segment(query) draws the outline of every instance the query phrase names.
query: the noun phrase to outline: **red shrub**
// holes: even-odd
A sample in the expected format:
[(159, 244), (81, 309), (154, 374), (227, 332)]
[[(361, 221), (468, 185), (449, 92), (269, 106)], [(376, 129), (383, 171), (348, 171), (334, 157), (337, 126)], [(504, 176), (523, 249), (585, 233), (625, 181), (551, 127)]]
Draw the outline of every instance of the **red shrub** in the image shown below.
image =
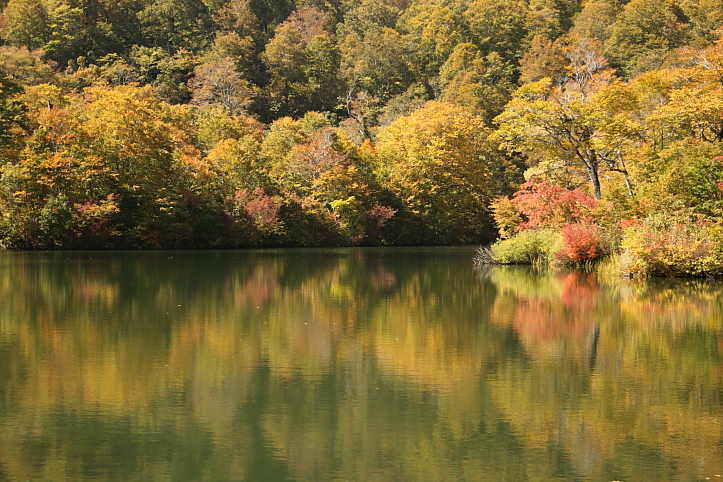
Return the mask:
[(597, 258), (601, 255), (600, 238), (598, 235), (596, 226), (589, 224), (582, 224), (577, 223), (564, 226), (561, 231), (563, 242), (563, 250), (555, 254), (560, 261), (574, 263), (593, 260)]
[(371, 225), (378, 229), (383, 228), (386, 223), (397, 213), (393, 208), (376, 204), (372, 209), (367, 212), (367, 216), (371, 223)]
[(272, 197), (266, 196), (263, 189), (258, 188), (253, 193), (254, 197), (247, 201), (243, 208), (245, 212), (258, 228), (263, 231), (270, 230), (279, 220), (280, 203)]

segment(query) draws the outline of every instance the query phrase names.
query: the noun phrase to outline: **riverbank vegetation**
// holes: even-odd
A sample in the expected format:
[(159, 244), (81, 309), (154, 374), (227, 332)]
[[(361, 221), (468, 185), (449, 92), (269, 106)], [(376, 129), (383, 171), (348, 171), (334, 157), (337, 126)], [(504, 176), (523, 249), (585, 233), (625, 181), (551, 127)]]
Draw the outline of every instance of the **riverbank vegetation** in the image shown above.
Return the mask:
[(573, 264), (615, 254), (625, 272), (634, 274), (715, 275), (723, 273), (723, 250), (720, 246), (723, 192), (723, 43), (720, 38), (723, 8), (709, 2), (669, 0), (585, 1), (287, 0), (121, 0), (0, 0), (0, 245), (10, 249), (202, 248), (248, 246), (490, 243), (500, 234), (492, 252), (503, 263), (545, 260)]

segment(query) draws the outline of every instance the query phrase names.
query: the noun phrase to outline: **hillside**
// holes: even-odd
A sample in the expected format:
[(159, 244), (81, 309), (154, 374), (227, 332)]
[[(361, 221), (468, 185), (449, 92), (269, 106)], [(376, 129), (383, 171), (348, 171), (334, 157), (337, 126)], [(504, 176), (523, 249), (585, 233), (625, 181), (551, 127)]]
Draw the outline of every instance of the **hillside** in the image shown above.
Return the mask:
[[(723, 167), (716, 157), (723, 154), (723, 47), (719, 40), (723, 6), (712, 2), (634, 0), (630, 2), (521, 0), (433, 1), (377, 0), (362, 1), (166, 0), (74, 1), (0, 0), (0, 244), (10, 249), (200, 247), (485, 243), (524, 231), (540, 214), (504, 203), (525, 181), (550, 183), (572, 193), (576, 187), (599, 203), (582, 221), (600, 230), (598, 253), (620, 250), (624, 223), (669, 232), (671, 226), (705, 226), (705, 239), (714, 238), (721, 214)], [(542, 221), (538, 226), (562, 230), (566, 223)]]

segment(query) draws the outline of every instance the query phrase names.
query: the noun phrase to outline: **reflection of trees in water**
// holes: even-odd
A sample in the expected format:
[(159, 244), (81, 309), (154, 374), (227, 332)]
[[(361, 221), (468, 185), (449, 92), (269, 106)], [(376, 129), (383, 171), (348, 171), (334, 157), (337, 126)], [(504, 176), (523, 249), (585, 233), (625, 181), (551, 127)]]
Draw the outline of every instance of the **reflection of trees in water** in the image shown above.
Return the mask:
[[(621, 281), (614, 289), (582, 273), (536, 274), (524, 269), (500, 268), (474, 273), (456, 255), (441, 251), (398, 250), (300, 250), (202, 253), (99, 253), (94, 263), (85, 254), (61, 253), (66, 262), (31, 255), (22, 263), (3, 262), (0, 293), (6, 300), (0, 331), (0, 373), (8, 384), (0, 384), (0, 431), (33, 447), (49, 443), (44, 462), (65, 474), (68, 469), (53, 465), (53, 452), (74, 459), (82, 448), (65, 446), (77, 423), (57, 424), (51, 440), (30, 438), (27, 426), (46, 432), (50, 414), (66, 410), (101, 414), (97, 423), (134, 441), (138, 458), (125, 469), (128, 475), (146, 460), (161, 474), (172, 471), (173, 461), (155, 447), (160, 433), (172, 432), (188, 448), (193, 434), (208, 442), (207, 458), (189, 462), (218, 477), (241, 474), (318, 479), (331, 472), (340, 478), (391, 479), (401, 472), (417, 479), (485, 479), (504, 472), (518, 478), (555, 478), (555, 469), (571, 478), (613, 473), (611, 466), (629, 467), (624, 452), (644, 449), (662, 461), (653, 475), (663, 479), (702, 471), (686, 462), (706, 456), (705, 469), (723, 470), (711, 457), (721, 432), (721, 313), (715, 285), (684, 283), (679, 297), (672, 286), (658, 288)], [(12, 476), (33, 463), (18, 461), (17, 452), (0, 448), (0, 462)], [(94, 441), (110, 451), (111, 442)], [(4, 414), (23, 417), (21, 424)]]
[[(719, 443), (723, 423), (712, 414), (720, 411), (723, 388), (719, 374), (723, 359), (717, 346), (721, 337), (721, 323), (717, 283), (680, 283), (681, 292), (674, 294), (674, 284), (667, 283), (662, 291), (643, 284), (620, 280), (612, 291), (584, 274), (570, 273), (531, 277), (527, 270), (501, 269), (484, 274), (494, 282), (500, 293), (495, 302), (505, 306), (493, 322), (512, 327), (524, 345), (529, 358), (523, 361), (512, 360), (498, 371), (491, 393), (501, 409), (529, 442), (542, 446), (560, 445), (572, 456), (576, 466), (588, 474), (600, 474), (606, 464), (623, 459), (625, 450), (637, 451), (660, 461), (646, 477), (662, 479), (697, 473), (702, 469), (692, 462), (697, 457), (706, 462), (708, 470), (720, 471)], [(577, 449), (584, 446), (595, 447), (595, 458)], [(691, 298), (691, 311), (685, 309), (685, 297)], [(512, 309), (516, 316), (504, 316)], [(568, 430), (572, 422), (577, 430)], [(679, 422), (687, 419), (687, 427)]]

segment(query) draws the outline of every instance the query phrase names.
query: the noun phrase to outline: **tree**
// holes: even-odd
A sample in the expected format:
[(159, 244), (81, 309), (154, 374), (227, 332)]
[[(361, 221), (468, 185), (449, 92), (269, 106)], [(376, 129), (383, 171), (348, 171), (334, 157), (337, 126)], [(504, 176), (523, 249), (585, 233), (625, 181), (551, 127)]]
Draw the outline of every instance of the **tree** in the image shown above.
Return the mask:
[(214, 40), (213, 47), (203, 56), (208, 59), (221, 59), (225, 58), (232, 59), (235, 65), (236, 71), (243, 74), (244, 78), (258, 85), (263, 84), (264, 70), (258, 52), (255, 40), (249, 36), (242, 37), (235, 32), (230, 32), (224, 33), (218, 32)]
[(49, 82), (55, 80), (53, 70), (50, 65), (43, 61), (44, 53), (41, 49), (30, 51), (25, 47), (19, 48), (5, 45), (0, 47), (0, 69), (11, 75), (9, 75), (14, 81), (23, 85), (36, 85)]
[(214, 11), (214, 15), (216, 22), (223, 28), (236, 34), (241, 37), (247, 37), (260, 40), (262, 35), (259, 19), (253, 11), (252, 6), (252, 0), (232, 0)]
[(513, 67), (505, 63), (497, 53), (490, 53), (486, 58), (482, 57), (481, 53), (477, 47), (470, 43), (461, 43), (456, 45), (453, 51), (441, 68), (439, 75), (439, 85), (442, 90), (440, 100), (459, 104), (473, 110), (491, 124), (491, 120), (502, 111), (514, 88), (514, 71)]
[(601, 199), (600, 169), (616, 170), (627, 174), (621, 150), (617, 146), (601, 142), (600, 124), (596, 123), (594, 98), (594, 94), (615, 81), (604, 61), (592, 51), (581, 49), (573, 58), (568, 77), (562, 85), (556, 85), (549, 77), (526, 84), (516, 91), (504, 111), (494, 121), (500, 126), (495, 136), (506, 148), (524, 153), (531, 162), (547, 164), (547, 168), (558, 169), (581, 168), (590, 182), (596, 199)]
[(493, 179), (493, 173), (503, 177), (502, 163), (499, 154), (487, 140), (490, 132), (483, 118), (469, 113), (455, 105), (434, 101), (410, 115), (400, 118), (380, 132), (377, 147), (379, 162), (378, 172), (382, 185), (395, 194), (405, 210), (399, 214), (411, 218), (414, 233), (409, 232), (407, 241), (425, 242), (481, 242), (491, 229), (487, 208), (498, 186)]
[(408, 9), (399, 20), (398, 27), (405, 36), (406, 43), (413, 47), (412, 60), (411, 65), (417, 77), (423, 84), (432, 98), (436, 96), (430, 83), (437, 74), (441, 66), (447, 59), (457, 44), (464, 40), (464, 35), (460, 17), (450, 8), (428, 4), (415, 4)]
[(465, 1), (463, 16), (468, 26), (470, 37), (478, 46), (484, 56), (494, 51), (506, 61), (513, 62), (520, 58), (527, 47), (528, 26), (526, 16), (528, 7), (526, 2), (515, 0), (476, 0), (466, 5)]
[(286, 21), (276, 28), (274, 37), (266, 46), (262, 59), (268, 68), (271, 78), (267, 91), (276, 115), (299, 115), (306, 111), (321, 110), (332, 111), (338, 105), (340, 96), (343, 91), (337, 76), (339, 68), (339, 52), (328, 29), (330, 20), (327, 14), (317, 9), (311, 7), (298, 10)]
[(559, 40), (553, 41), (546, 37), (541, 35), (535, 35), (532, 39), (530, 49), (523, 56), (520, 61), (520, 83), (526, 83), (536, 81), (546, 77), (553, 79), (553, 81), (558, 82), (566, 77), (568, 72), (567, 67), (569, 63), (564, 51), (564, 47)]
[(72, 66), (74, 62), (94, 61), (99, 58), (122, 49), (122, 42), (113, 30), (113, 26), (99, 17), (98, 2), (78, 2), (70, 0), (60, 0), (51, 3), (48, 10), (50, 34), (47, 42), (43, 47), (49, 58), (63, 66)]
[(232, 195), (237, 191), (246, 190), (250, 192), (258, 188), (266, 188), (271, 184), (267, 177), (267, 166), (261, 155), (261, 140), (256, 136), (249, 134), (237, 140), (230, 138), (222, 140), (210, 151), (207, 157), (207, 162), (212, 167), (218, 193), (225, 198)]
[(662, 129), (668, 141), (693, 138), (708, 142), (718, 143), (723, 141), (723, 50), (723, 40), (719, 40), (714, 46), (692, 52), (691, 59), (696, 65), (690, 68), (665, 70), (637, 80), (631, 84), (631, 88), (644, 89), (650, 80), (658, 77), (666, 87), (665, 102), (647, 115), (647, 120), (650, 125), (655, 125)]
[(620, 69), (625, 77), (631, 77), (647, 70), (661, 67), (667, 53), (673, 49), (685, 45), (688, 39), (689, 23), (679, 4), (671, 0), (632, 0), (617, 17), (615, 21), (609, 28), (609, 37), (605, 43), (605, 53), (612, 65)]
[(612, 3), (604, 0), (597, 0), (595, 1), (585, 2), (580, 12), (575, 18), (574, 26), (571, 32), (582, 38), (590, 38), (603, 42), (608, 38), (610, 25), (615, 21), (616, 13), (616, 9)]
[(194, 50), (205, 47), (210, 38), (210, 34), (212, 30), (210, 14), (205, 4), (200, 0), (151, 0), (138, 15), (143, 27), (143, 36), (155, 45), (162, 47), (173, 53), (183, 48)]
[(352, 32), (362, 36), (367, 32), (381, 27), (394, 28), (402, 12), (399, 8), (383, 0), (364, 0), (356, 6), (349, 9), (344, 16), (344, 22), (339, 26), (343, 36)]
[(372, 98), (378, 98), (380, 103), (386, 103), (391, 97), (405, 92), (415, 79), (410, 68), (410, 54), (411, 48), (407, 45), (403, 36), (396, 30), (386, 27), (377, 28), (367, 31), (362, 35), (351, 33), (347, 35), (340, 41), (341, 59), (341, 77), (345, 81), (352, 96), (359, 92), (364, 92)]
[(242, 74), (235, 70), (235, 62), (229, 58), (213, 59), (203, 63), (196, 68), (194, 77), (189, 82), (189, 86), (192, 91), (192, 103), (202, 105), (211, 105), (220, 104), (225, 108), (229, 115), (238, 115), (243, 113), (251, 102), (254, 95), (254, 91), (250, 84), (243, 78)]
[(38, 0), (10, 0), (1, 14), (4, 20), (0, 35), (11, 45), (17, 47), (25, 47), (31, 50), (44, 46), (48, 40), (49, 28), (49, 22), (48, 13), (42, 1)]
[(20, 135), (23, 131), (26, 125), (25, 106), (15, 98), (23, 90), (16, 83), (9, 79), (4, 71), (0, 70), (0, 152), (16, 143)]

